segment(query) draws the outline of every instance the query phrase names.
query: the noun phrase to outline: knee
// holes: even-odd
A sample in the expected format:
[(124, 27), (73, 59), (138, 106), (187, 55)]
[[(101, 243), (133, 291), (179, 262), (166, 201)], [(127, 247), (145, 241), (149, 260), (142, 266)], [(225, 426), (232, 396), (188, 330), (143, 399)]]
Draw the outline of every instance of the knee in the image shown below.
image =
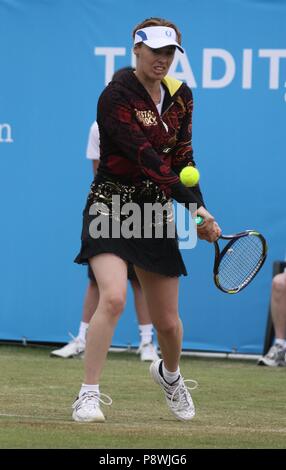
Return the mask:
[(115, 318), (119, 317), (123, 310), (124, 310), (126, 301), (126, 293), (124, 292), (112, 291), (111, 292), (107, 292), (102, 295), (102, 302), (104, 302), (105, 309), (107, 313), (110, 317), (115, 317)]
[(282, 273), (275, 276), (274, 277), (272, 283), (272, 295), (279, 298), (284, 296), (285, 298), (286, 296), (286, 273)]
[(158, 322), (160, 323), (155, 324), (156, 329), (159, 334), (168, 336), (177, 335), (177, 333), (180, 327), (180, 321), (178, 317), (174, 317), (170, 316), (172, 317), (166, 317), (163, 322)]

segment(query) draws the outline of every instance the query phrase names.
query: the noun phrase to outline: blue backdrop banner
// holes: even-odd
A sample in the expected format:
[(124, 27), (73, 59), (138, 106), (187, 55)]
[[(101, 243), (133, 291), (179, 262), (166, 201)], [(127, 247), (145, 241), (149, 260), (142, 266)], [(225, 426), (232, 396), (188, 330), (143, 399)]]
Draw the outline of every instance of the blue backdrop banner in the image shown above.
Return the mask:
[[(254, 228), (262, 232), (268, 240), (269, 254), (266, 264), (251, 286), (236, 296), (228, 296), (215, 289), (212, 280), (213, 246), (200, 241), (195, 248), (181, 250), (190, 275), (180, 282), (180, 312), (184, 325), (184, 348), (207, 351), (258, 353), (262, 351), (271, 283), (272, 261), (284, 257), (286, 228), (285, 203), (286, 44), (285, 39), (286, 3), (282, 0), (177, 0), (175, 9), (173, 2), (164, 0), (137, 2), (123, 0), (0, 0), (0, 164), (1, 210), (0, 339), (60, 342), (67, 340), (67, 330), (76, 332), (81, 316), (84, 292), (87, 284), (86, 269), (72, 263), (80, 245), (81, 215), (92, 178), (92, 168), (85, 156), (89, 128), (95, 117), (98, 96), (116, 69), (133, 63), (131, 32), (136, 24), (149, 16), (162, 16), (175, 22), (182, 32), (185, 55), (177, 53), (170, 74), (187, 82), (194, 94), (193, 131), (195, 158), (201, 173), (201, 183), (208, 209), (214, 213), (225, 233)], [(139, 340), (132, 294), (129, 290), (127, 306), (114, 335), (113, 345), (136, 345)]]

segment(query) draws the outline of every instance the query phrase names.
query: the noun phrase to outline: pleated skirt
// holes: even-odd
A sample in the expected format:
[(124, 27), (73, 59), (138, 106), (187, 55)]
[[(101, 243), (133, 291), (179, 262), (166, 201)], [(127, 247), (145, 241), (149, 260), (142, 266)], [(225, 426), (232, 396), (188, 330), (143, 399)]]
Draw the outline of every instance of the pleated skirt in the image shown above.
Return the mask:
[[(154, 212), (150, 223), (150, 204), (160, 203), (161, 205), (170, 209), (172, 203), (165, 195), (153, 182), (146, 180), (136, 187), (113, 181), (107, 181), (99, 182), (95, 180), (92, 185), (83, 214), (80, 250), (74, 261), (79, 264), (89, 264), (89, 259), (103, 253), (112, 253), (124, 260), (130, 265), (137, 266), (143, 270), (167, 276), (176, 277), (187, 274), (186, 268), (179, 249), (176, 230), (168, 230), (170, 222), (170, 210), (168, 215), (159, 213), (159, 218)], [(130, 203), (137, 204), (140, 210), (139, 219), (133, 218), (140, 226), (138, 230), (134, 229), (134, 225), (130, 224), (130, 211), (127, 216), (122, 209), (126, 203), (130, 209)], [(148, 236), (143, 229), (146, 225), (146, 220), (149, 227)], [(126, 226), (133, 228), (126, 236)], [(148, 215), (146, 209), (149, 203)], [(114, 234), (114, 225), (117, 226)]]

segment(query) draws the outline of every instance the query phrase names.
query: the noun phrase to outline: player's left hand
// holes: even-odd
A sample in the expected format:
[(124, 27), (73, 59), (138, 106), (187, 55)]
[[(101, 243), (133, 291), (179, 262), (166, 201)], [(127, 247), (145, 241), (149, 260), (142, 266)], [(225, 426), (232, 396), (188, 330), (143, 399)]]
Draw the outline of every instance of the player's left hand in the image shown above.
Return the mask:
[(215, 220), (213, 216), (204, 208), (200, 207), (197, 211), (195, 215), (200, 216), (204, 219), (204, 223), (201, 225), (197, 226), (198, 237), (203, 240), (205, 240), (209, 242), (213, 242), (217, 240), (220, 236), (222, 232), (218, 224)]

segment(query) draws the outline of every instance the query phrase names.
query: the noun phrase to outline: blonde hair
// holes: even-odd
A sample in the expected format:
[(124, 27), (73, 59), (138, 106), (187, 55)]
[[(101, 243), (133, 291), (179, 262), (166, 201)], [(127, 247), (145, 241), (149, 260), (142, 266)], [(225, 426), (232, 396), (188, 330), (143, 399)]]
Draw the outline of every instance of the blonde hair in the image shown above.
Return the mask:
[(152, 17), (146, 19), (142, 22), (135, 26), (132, 33), (133, 39), (135, 38), (135, 34), (137, 30), (147, 27), (154, 26), (164, 26), (172, 28), (175, 30), (177, 37), (177, 41), (181, 46), (181, 33), (175, 24), (163, 18)]

